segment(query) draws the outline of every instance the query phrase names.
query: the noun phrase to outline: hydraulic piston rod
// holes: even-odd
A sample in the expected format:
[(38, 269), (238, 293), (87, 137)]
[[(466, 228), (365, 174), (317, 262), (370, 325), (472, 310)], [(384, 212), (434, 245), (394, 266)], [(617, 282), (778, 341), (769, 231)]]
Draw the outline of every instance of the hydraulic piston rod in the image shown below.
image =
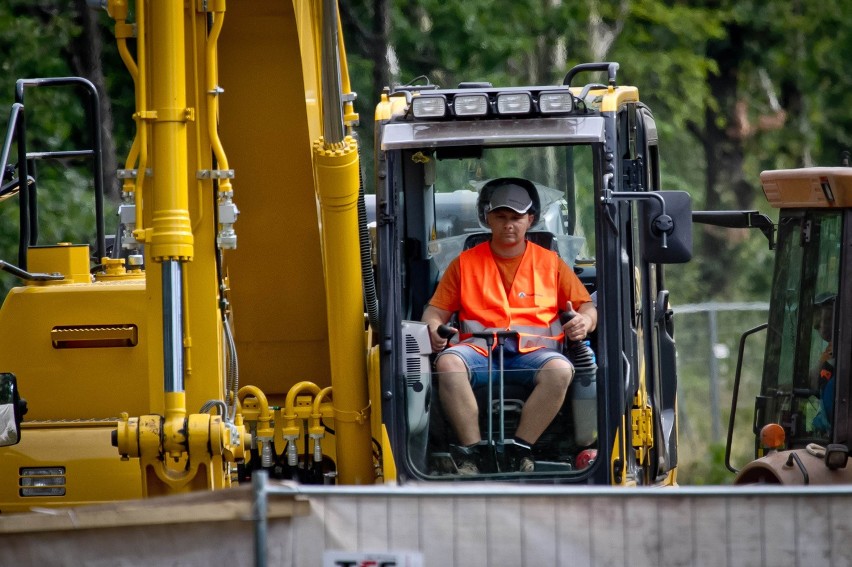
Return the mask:
[(164, 389), (166, 393), (184, 391), (183, 374), (182, 314), (182, 266), (180, 262), (172, 260), (162, 262), (163, 320), (164, 372)]

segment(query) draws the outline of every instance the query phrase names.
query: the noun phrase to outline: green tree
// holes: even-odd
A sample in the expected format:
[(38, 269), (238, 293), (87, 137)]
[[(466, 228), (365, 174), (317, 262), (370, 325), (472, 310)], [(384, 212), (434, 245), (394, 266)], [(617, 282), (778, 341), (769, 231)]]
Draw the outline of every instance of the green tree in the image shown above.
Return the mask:
[[(6, 84), (0, 86), (0, 101), (3, 109), (0, 118), (0, 130), (5, 138), (8, 134), (8, 112), (15, 97), (15, 81), (19, 78), (82, 76), (92, 81), (99, 90), (102, 140), (104, 147), (104, 172), (93, 172), (91, 160), (48, 160), (35, 162), (38, 178), (39, 232), (39, 241), (46, 244), (61, 241), (94, 242), (94, 212), (93, 175), (104, 175), (108, 196), (117, 198), (117, 186), (115, 182), (116, 154), (114, 133), (125, 140), (128, 136), (128, 127), (113, 128), (111, 116), (114, 109), (121, 111), (133, 108), (132, 87), (119, 82), (109, 83), (103, 69), (119, 69), (120, 64), (107, 27), (109, 21), (104, 11), (87, 8), (85, 0), (41, 1), (13, 0), (0, 5), (0, 68)], [(25, 93), (25, 115), (27, 130), (27, 151), (34, 152), (80, 149), (93, 145), (85, 119), (85, 93), (72, 88), (52, 88), (26, 88)], [(17, 256), (18, 230), (17, 198), (10, 198), (0, 205), (0, 258), (15, 263)], [(17, 163), (17, 145), (13, 143), (9, 162)], [(0, 280), (4, 289), (15, 283), (8, 276)], [(118, 104), (113, 104), (114, 94), (118, 94)]]

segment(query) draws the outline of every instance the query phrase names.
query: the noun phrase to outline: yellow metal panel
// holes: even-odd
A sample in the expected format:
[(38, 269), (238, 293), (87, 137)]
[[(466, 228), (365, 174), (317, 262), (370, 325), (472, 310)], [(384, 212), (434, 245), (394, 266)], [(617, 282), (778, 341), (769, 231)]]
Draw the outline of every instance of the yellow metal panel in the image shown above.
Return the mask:
[[(149, 344), (144, 283), (126, 282), (90, 284), (68, 284), (59, 286), (16, 288), (10, 292), (0, 312), (0, 356), (5, 370), (16, 374), (22, 394), (30, 403), (26, 420), (50, 420), (90, 418), (116, 418), (121, 411), (148, 413), (150, 406), (161, 407), (161, 399), (150, 399), (147, 378)], [(136, 346), (97, 348), (55, 348), (53, 330), (59, 328), (120, 326), (136, 326), (138, 334)]]
[(301, 20), (299, 25), (291, 2), (259, 3), (230, 2), (220, 42), (220, 81), (226, 93), (221, 97), (221, 138), (228, 151), (230, 165), (235, 171), (235, 200), (239, 208), (238, 248), (225, 254), (242, 383), (258, 385), (268, 396), (284, 393), (298, 381), (309, 380), (322, 387), (330, 385), (325, 289), (310, 141), (318, 116), (307, 111), (298, 28), (309, 25)]
[(601, 102), (600, 109), (603, 112), (617, 112), (623, 104), (630, 102), (639, 102), (639, 97), (638, 88), (630, 86), (621, 86), (611, 91), (606, 91)]
[[(111, 433), (116, 424), (108, 422), (94, 423), (78, 423), (69, 424), (44, 424), (24, 426), (21, 444), (11, 447), (0, 449), (0, 477), (3, 481), (0, 485), (0, 513), (22, 512), (34, 507), (44, 506), (48, 502), (53, 506), (72, 506), (123, 499), (142, 498), (140, 469), (138, 459), (121, 460), (110, 442)], [(65, 495), (57, 497), (36, 496), (32, 497), (22, 497), (19, 492), (21, 467), (64, 467), (65, 485)]]
[(61, 244), (54, 246), (42, 246), (29, 248), (27, 254), (28, 270), (33, 273), (60, 273), (64, 275), (66, 280), (70, 280), (78, 283), (87, 283), (91, 281), (89, 269), (89, 245), (79, 245)]

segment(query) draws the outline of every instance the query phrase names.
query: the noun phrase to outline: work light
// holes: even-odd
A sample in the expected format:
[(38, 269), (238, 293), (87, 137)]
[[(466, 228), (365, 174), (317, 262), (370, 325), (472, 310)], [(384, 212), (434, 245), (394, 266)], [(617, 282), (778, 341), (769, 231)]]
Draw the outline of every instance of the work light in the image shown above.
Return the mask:
[(569, 91), (560, 91), (556, 92), (541, 93), (539, 97), (539, 109), (542, 114), (546, 114), (567, 113), (573, 111), (573, 97)]
[(457, 116), (483, 116), (487, 114), (488, 108), (488, 99), (486, 94), (482, 93), (473, 94), (457, 95), (454, 99), (454, 111)]
[(415, 118), (439, 118), (446, 115), (447, 107), (446, 98), (442, 95), (437, 96), (420, 96), (413, 99), (412, 104), (412, 110)]
[(497, 105), (499, 113), (509, 115), (526, 114), (530, 112), (532, 107), (531, 95), (526, 91), (521, 93), (499, 93), (497, 96)]

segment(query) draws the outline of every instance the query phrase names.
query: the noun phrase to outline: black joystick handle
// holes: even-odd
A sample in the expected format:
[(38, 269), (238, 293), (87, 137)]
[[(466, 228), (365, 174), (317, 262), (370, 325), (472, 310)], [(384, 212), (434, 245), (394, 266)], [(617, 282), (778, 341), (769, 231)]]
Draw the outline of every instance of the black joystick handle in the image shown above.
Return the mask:
[(445, 324), (440, 324), (437, 329), (437, 333), (441, 338), (448, 339), (455, 335), (457, 331), (453, 328)]

